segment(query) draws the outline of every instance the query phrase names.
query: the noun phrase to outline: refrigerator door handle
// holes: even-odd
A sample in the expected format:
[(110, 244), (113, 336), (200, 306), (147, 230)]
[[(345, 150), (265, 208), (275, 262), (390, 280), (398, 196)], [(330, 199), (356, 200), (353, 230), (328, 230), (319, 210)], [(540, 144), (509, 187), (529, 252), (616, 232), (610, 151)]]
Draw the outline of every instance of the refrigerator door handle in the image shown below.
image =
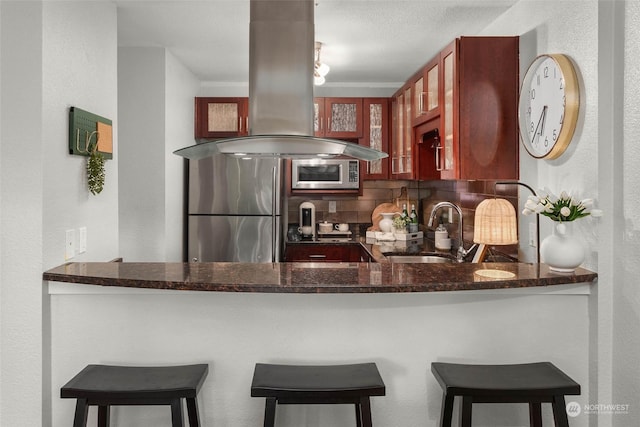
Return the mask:
[(277, 224), (276, 220), (277, 218), (276, 214), (277, 200), (277, 171), (276, 167), (273, 167), (272, 172), (272, 263), (276, 263), (277, 234)]

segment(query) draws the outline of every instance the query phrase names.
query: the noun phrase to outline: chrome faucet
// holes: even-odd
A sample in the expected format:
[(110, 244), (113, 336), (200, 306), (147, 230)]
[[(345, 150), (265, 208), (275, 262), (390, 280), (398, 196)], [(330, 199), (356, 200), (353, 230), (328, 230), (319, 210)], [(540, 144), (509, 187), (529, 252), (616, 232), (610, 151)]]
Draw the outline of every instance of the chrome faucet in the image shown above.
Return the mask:
[(468, 251), (464, 249), (463, 228), (463, 217), (461, 208), (452, 202), (444, 201), (436, 204), (433, 208), (430, 215), (428, 223), (428, 227), (432, 227), (434, 219), (438, 210), (443, 207), (450, 207), (454, 208), (457, 212), (459, 216), (459, 230), (458, 232), (459, 244), (457, 252), (457, 262), (463, 262), (468, 252)]

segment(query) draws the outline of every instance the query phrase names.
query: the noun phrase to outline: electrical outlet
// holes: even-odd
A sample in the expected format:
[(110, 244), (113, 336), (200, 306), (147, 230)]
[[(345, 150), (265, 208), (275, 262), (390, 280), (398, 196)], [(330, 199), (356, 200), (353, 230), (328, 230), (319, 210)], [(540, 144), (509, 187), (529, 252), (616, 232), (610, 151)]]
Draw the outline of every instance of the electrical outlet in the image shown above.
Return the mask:
[(328, 212), (331, 213), (336, 213), (336, 201), (329, 201), (328, 206)]
[(72, 230), (66, 230), (65, 235), (65, 257), (64, 255), (65, 260), (72, 259), (75, 255), (75, 230), (71, 229)]
[(80, 226), (79, 231), (79, 232), (78, 253), (82, 253), (86, 252), (87, 246), (87, 228), (85, 227), (81, 227)]
[(536, 227), (534, 223), (530, 223), (529, 226), (529, 246), (534, 247), (536, 247), (537, 242), (536, 241)]

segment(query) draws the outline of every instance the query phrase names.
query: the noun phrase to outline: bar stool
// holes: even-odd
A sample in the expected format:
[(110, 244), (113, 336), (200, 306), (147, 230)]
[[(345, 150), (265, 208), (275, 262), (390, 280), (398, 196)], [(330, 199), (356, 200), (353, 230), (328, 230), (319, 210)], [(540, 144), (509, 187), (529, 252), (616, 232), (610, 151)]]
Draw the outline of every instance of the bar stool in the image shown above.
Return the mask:
[(385, 396), (385, 386), (375, 363), (368, 363), (345, 365), (308, 366), (292, 365), (279, 365), (256, 363), (251, 389), (251, 397), (266, 397), (264, 427), (275, 427), (276, 404), (354, 404), (356, 415), (356, 427), (372, 427), (372, 420), (370, 406), (370, 396)]
[(508, 365), (474, 365), (433, 362), (430, 369), (443, 390), (443, 397), (440, 427), (451, 427), (454, 396), (462, 396), (461, 417), (461, 427), (471, 427), (472, 403), (529, 403), (530, 427), (542, 427), (541, 403), (549, 401), (552, 405), (555, 425), (559, 427), (568, 427), (568, 421), (564, 395), (580, 395), (580, 385), (550, 362)]
[(200, 427), (196, 396), (208, 373), (208, 364), (158, 367), (113, 366), (103, 365), (88, 365), (66, 384), (61, 389), (61, 398), (77, 398), (73, 427), (86, 427), (89, 406), (98, 406), (98, 427), (109, 427), (110, 406), (131, 405), (171, 405), (172, 427), (183, 427), (182, 397), (186, 400), (190, 427)]

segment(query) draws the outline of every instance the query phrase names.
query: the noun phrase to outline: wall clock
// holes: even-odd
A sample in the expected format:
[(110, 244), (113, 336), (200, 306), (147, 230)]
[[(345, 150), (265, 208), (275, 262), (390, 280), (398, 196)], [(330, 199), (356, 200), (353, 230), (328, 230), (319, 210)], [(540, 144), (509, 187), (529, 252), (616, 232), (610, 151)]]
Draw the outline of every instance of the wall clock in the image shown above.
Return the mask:
[(530, 65), (525, 75), (521, 88), (518, 111), (520, 135), (524, 146), (531, 156), (537, 158), (554, 159), (560, 156), (567, 148), (572, 140), (578, 119), (579, 105), (579, 86), (576, 72), (572, 61), (566, 56), (562, 54), (544, 54), (537, 57)]

